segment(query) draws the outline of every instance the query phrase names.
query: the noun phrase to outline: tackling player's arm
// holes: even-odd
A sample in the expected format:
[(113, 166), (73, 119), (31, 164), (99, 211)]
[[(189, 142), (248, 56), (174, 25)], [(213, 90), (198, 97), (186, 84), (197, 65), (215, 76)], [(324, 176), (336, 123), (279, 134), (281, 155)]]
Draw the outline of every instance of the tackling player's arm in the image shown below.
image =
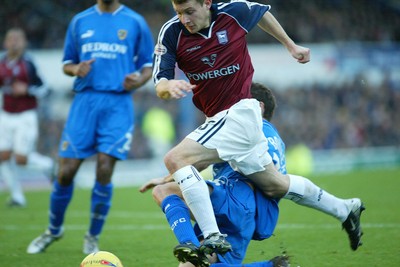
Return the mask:
[(158, 185), (161, 185), (166, 183), (173, 182), (174, 181), (172, 175), (167, 175), (167, 176), (159, 178), (154, 178), (145, 183), (144, 185), (140, 187), (139, 191), (142, 193), (143, 193), (154, 187)]

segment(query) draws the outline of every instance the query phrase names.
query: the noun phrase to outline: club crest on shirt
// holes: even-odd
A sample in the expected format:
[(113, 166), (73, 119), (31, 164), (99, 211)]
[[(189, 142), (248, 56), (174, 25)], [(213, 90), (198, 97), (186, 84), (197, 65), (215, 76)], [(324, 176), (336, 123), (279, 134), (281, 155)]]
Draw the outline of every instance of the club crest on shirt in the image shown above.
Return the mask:
[(122, 40), (126, 39), (127, 35), (127, 30), (118, 30), (118, 37), (121, 41)]
[(221, 31), (220, 31), (216, 33), (216, 35), (220, 44), (224, 44), (228, 43), (229, 40), (228, 39), (227, 31), (225, 30)]
[(213, 67), (215, 63), (217, 55), (218, 54), (212, 54), (212, 55), (208, 57), (206, 56), (201, 58), (201, 61), (205, 64), (210, 65), (208, 66)]
[(158, 56), (161, 56), (167, 53), (167, 48), (163, 45), (160, 43), (156, 44), (156, 45), (154, 49), (154, 54)]

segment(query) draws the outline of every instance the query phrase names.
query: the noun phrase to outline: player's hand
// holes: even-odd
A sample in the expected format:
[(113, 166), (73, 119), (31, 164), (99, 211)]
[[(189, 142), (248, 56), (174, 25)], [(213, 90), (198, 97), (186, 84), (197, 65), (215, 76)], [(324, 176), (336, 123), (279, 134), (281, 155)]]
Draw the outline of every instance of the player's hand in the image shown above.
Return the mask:
[(95, 60), (95, 58), (92, 58), (92, 59), (85, 61), (83, 61), (76, 65), (75, 73), (75, 76), (78, 76), (82, 78), (86, 76), (91, 70), (92, 66), (91, 66), (92, 64)]
[(139, 191), (142, 193), (143, 193), (154, 187), (158, 185), (164, 184), (168, 181), (165, 181), (165, 178), (153, 178), (140, 187)]
[(128, 91), (135, 89), (141, 86), (143, 83), (141, 75), (137, 73), (132, 73), (130, 74), (125, 76), (125, 78), (123, 84), (124, 89)]
[(179, 99), (184, 97), (195, 88), (195, 86), (184, 80), (163, 80), (156, 86), (157, 94), (158, 96), (163, 99), (168, 99), (172, 98), (175, 99)]
[(22, 81), (17, 80), (13, 82), (12, 81), (11, 88), (11, 94), (16, 97), (24, 96), (28, 94), (28, 85), (27, 83)]
[(310, 49), (308, 48), (296, 45), (295, 45), (293, 49), (290, 51), (292, 55), (296, 60), (297, 58), (297, 62), (304, 64), (310, 61)]

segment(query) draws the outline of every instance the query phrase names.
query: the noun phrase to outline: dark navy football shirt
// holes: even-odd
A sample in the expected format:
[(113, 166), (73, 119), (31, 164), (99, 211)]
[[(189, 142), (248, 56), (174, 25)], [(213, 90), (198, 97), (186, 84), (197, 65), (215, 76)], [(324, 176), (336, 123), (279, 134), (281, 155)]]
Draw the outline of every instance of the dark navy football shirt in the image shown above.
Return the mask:
[(254, 71), (246, 42), (246, 35), (270, 8), (270, 6), (246, 1), (233, 1), (229, 3), (213, 4), (211, 8), (212, 18), (210, 27), (194, 34), (190, 34), (176, 16), (164, 24), (160, 31), (155, 51), (153, 76), (155, 84), (164, 79), (174, 79), (174, 72), (176, 63), (192, 84), (197, 85), (193, 91), (193, 101), (197, 108), (210, 117), (221, 111), (229, 108), (242, 99), (251, 97), (250, 89)]

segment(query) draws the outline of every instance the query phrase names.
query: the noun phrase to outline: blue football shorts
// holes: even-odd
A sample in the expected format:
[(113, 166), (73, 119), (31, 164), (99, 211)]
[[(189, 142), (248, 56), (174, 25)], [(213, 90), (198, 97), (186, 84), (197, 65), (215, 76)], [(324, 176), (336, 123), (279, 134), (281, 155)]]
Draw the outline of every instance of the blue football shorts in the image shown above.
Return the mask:
[(77, 93), (74, 98), (67, 121), (64, 127), (59, 147), (59, 157), (84, 159), (100, 152), (107, 154), (121, 160), (126, 159), (132, 141), (134, 126), (134, 115), (133, 102), (131, 94), (125, 93), (117, 93), (93, 91), (92, 90)]

